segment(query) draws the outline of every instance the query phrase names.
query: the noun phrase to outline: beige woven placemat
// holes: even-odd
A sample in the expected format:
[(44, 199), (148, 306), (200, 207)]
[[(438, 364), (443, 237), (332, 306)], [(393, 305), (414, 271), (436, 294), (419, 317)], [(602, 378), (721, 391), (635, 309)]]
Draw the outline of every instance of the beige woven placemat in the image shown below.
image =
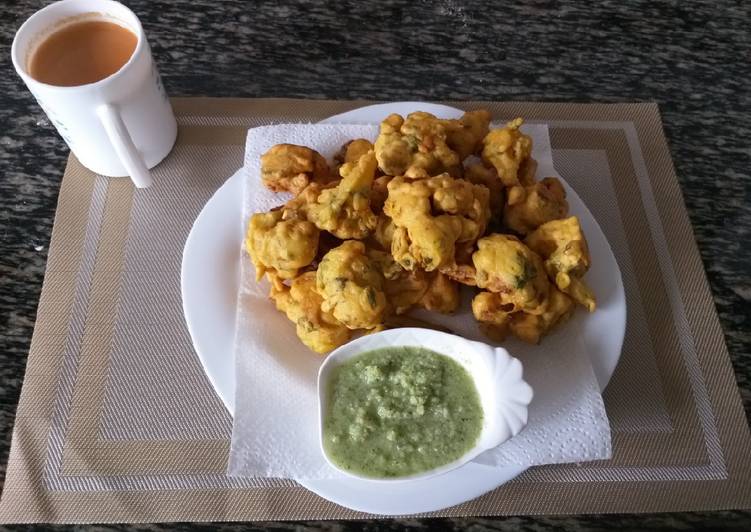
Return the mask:
[[(15, 426), (0, 512), (0, 522), (85, 522), (356, 518), (364, 515), (323, 500), (290, 480), (226, 478), (231, 420), (201, 370), (183, 320), (179, 288), (180, 254), (193, 221), (209, 197), (241, 164), (246, 128), (283, 121), (313, 121), (369, 103), (286, 100), (178, 99), (174, 102), (180, 128), (177, 148), (154, 172), (155, 187), (135, 191), (128, 180), (98, 177), (70, 158), (63, 180), (42, 295)], [(556, 168), (584, 199), (607, 235), (623, 273), (629, 312), (623, 356), (604, 397), (613, 432), (614, 459), (603, 462), (532, 468), (513, 481), (476, 500), (432, 514), (444, 516), (601, 512), (642, 512), (750, 507), (751, 443), (729, 359), (662, 130), (656, 104), (607, 105), (463, 102), (454, 105), (465, 108), (487, 106), (498, 120), (518, 115), (550, 124)]]

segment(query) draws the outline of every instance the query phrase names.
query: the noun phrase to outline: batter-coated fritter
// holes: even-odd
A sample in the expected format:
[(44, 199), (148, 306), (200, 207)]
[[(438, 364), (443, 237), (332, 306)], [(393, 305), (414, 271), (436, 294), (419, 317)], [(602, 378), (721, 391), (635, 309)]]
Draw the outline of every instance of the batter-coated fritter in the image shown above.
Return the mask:
[(380, 132), (375, 144), (375, 151), (379, 166), (385, 174), (393, 176), (422, 177), (434, 176), (446, 171), (457, 176), (461, 171), (461, 160), (458, 154), (447, 145), (447, 131), (443, 121), (426, 112), (416, 112), (408, 115), (406, 120), (397, 114), (390, 115), (380, 124)]
[(502, 218), (505, 201), (505, 193), (503, 183), (501, 182), (495, 169), (478, 162), (467, 166), (464, 171), (464, 178), (469, 181), (475, 184), (487, 187), (489, 191), (489, 201), (492, 221), (500, 222)]
[(446, 275), (451, 279), (465, 285), (476, 286), (476, 270), (472, 262), (472, 256), (476, 248), (476, 242), (466, 242), (457, 244), (455, 253), (454, 262), (450, 264), (440, 267), (439, 271)]
[(495, 168), (503, 184), (508, 187), (521, 184), (526, 185), (533, 183), (536, 164), (531, 157), (532, 147), (532, 138), (518, 130), (523, 123), (523, 119), (517, 118), (508, 123), (504, 128), (491, 130), (483, 140), (482, 158), (485, 163)]
[(501, 341), (505, 339), (509, 330), (509, 323), (513, 309), (513, 305), (503, 302), (500, 294), (487, 291), (481, 291), (472, 299), (472, 311), (475, 318), (480, 324), (480, 327), (484, 334), (496, 341)]
[(532, 314), (521, 312), (513, 314), (509, 322), (509, 328), (512, 334), (523, 341), (533, 344), (539, 343), (541, 338), (559, 324), (567, 320), (574, 311), (574, 304), (571, 298), (554, 287), (551, 287), (545, 307), (545, 311), (539, 314)]
[(340, 170), (342, 178), (338, 185), (333, 188), (322, 190), (315, 200), (307, 205), (306, 210), (308, 219), (316, 225), (319, 229), (328, 231), (340, 239), (364, 239), (375, 229), (377, 220), (370, 206), (369, 199), (377, 165), (374, 153), (369, 150), (356, 161), (345, 163)]
[(389, 195), (384, 206), (384, 213), (391, 218), (395, 227), (391, 249), (395, 260), (408, 270), (420, 268), (430, 272), (454, 261), (455, 243), (474, 241), (485, 231), (490, 213), (487, 187), (472, 184), (462, 179), (454, 179), (446, 173), (432, 178), (415, 180), (397, 177), (388, 184)]
[(421, 299), (417, 302), (417, 306), (421, 307), (429, 311), (433, 311), (445, 314), (449, 314), (455, 312), (458, 308), (461, 301), (458, 284), (443, 273), (437, 271), (426, 274), (428, 280), (427, 289)]
[(416, 306), (428, 310), (447, 314), (456, 311), (460, 303), (459, 289), (458, 284), (445, 275), (437, 271), (428, 273), (420, 269), (406, 270), (395, 261), (390, 253), (370, 248), (367, 253), (384, 275), (384, 290), (386, 294), (390, 312), (397, 315), (401, 315)]
[(334, 158), (338, 163), (342, 164), (351, 162), (355, 162), (368, 152), (375, 149), (374, 148), (373, 144), (369, 141), (365, 139), (353, 139), (343, 145), (340, 150), (335, 156)]
[(441, 267), (439, 271), (458, 283), (470, 286), (477, 286), (477, 272), (475, 266), (470, 263), (454, 263), (443, 267)]
[(350, 330), (342, 324), (330, 313), (322, 309), (323, 300), (316, 290), (316, 272), (307, 272), (292, 280), (291, 285), (287, 286), (278, 278), (272, 275), (270, 297), (275, 303), (277, 308), (286, 314), (296, 327), (296, 332), (301, 341), (312, 350), (318, 353), (325, 353), (347, 342), (350, 337)]
[(482, 140), (488, 134), (491, 117), (490, 113), (484, 109), (474, 111), (466, 112), (460, 119), (443, 121), (447, 131), (447, 145), (458, 154), (461, 160), (478, 152), (482, 144)]
[(588, 271), (591, 261), (586, 240), (577, 217), (573, 216), (568, 218), (547, 222), (528, 235), (525, 241), (529, 247), (541, 255), (545, 259), (545, 267), (549, 277), (560, 290), (568, 294), (577, 302), (585, 307), (591, 312), (595, 310), (596, 304), (594, 295), (581, 278)]
[(386, 296), (383, 289), (384, 276), (377, 264), (367, 255), (365, 245), (360, 241), (350, 240), (328, 252), (322, 259), (317, 269), (316, 288), (323, 298), (322, 309), (333, 314), (335, 318), (351, 329), (371, 329), (382, 323), (387, 305)]
[(323, 184), (331, 180), (332, 176), (328, 165), (324, 157), (314, 150), (307, 147), (289, 144), (278, 144), (270, 148), (266, 153), (261, 156), (261, 177), (265, 186), (275, 192), (290, 192), (298, 195), (311, 181)]
[(503, 214), (504, 225), (517, 233), (524, 235), (532, 231), (544, 223), (565, 217), (568, 212), (568, 205), (565, 191), (559, 180), (553, 177), (548, 177), (530, 186), (515, 186), (508, 189), (506, 205)]
[(373, 234), (373, 238), (382, 249), (390, 251), (392, 247), (394, 233), (396, 228), (391, 218), (382, 213), (378, 215), (376, 228)]
[(502, 303), (510, 305), (507, 312), (522, 310), (526, 312), (537, 313), (544, 311), (544, 305), (550, 288), (541, 257), (530, 249), (515, 237), (510, 235), (494, 234), (481, 238), (478, 242), (478, 249), (472, 257), (476, 272), (476, 286), (499, 294)]
[(308, 220), (308, 210), (310, 205), (314, 204), (318, 197), (325, 188), (331, 188), (337, 184), (336, 182), (330, 182), (326, 185), (322, 185), (314, 182), (305, 187), (300, 193), (285, 203), (283, 207), (283, 219), (295, 219)]
[(505, 302), (501, 294), (485, 291), (481, 292), (474, 297), (472, 304), (473, 314), (480, 323), (482, 331), (495, 341), (503, 341), (509, 333), (528, 343), (537, 344), (544, 335), (548, 333), (556, 326), (569, 318), (574, 309), (574, 304), (570, 297), (551, 286), (544, 307), (544, 311), (534, 314), (521, 311), (512, 311), (512, 305)]
[(252, 261), (255, 267), (257, 280), (261, 279), (266, 272), (274, 272), (283, 279), (290, 279), (296, 276), (299, 270), (311, 264), (316, 255), (319, 239), (319, 231), (315, 225), (305, 220), (295, 219), (283, 220), (283, 210), (279, 209), (265, 213), (257, 213), (252, 216), (248, 225), (245, 242)]
[(396, 262), (388, 251), (382, 251), (368, 248), (367, 253), (384, 275), (384, 290), (387, 300), (390, 314), (401, 315), (419, 303), (429, 288), (429, 275), (421, 270), (408, 271), (404, 269)]

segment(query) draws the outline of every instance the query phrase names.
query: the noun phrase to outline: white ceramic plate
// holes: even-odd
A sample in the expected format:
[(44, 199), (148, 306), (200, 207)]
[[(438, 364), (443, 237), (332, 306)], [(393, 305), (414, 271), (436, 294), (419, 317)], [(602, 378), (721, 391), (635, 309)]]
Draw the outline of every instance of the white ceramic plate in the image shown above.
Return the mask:
[[(209, 200), (195, 221), (184, 248), (181, 278), (183, 306), (187, 324), (197, 353), (209, 379), (230, 413), (234, 412), (234, 373), (233, 346), (236, 300), (239, 289), (242, 234), (242, 176), (239, 170)], [(326, 499), (353, 509), (370, 513), (394, 515), (434, 511), (468, 501), (496, 488), (524, 471), (524, 467), (495, 468), (472, 462), (438, 477), (390, 486), (386, 489), (377, 483), (355, 479), (301, 480), (302, 485)], [(586, 278), (598, 298), (598, 310), (585, 316), (584, 341), (601, 388), (605, 388), (618, 362), (624, 338), (626, 321), (626, 302), (620, 271), (608, 242), (598, 224), (574, 190), (565, 183), (571, 213), (578, 216), (589, 243), (593, 264)], [(390, 113), (407, 114), (416, 110), (422, 110), (446, 118), (459, 117), (463, 112), (451, 107), (420, 102), (401, 102), (369, 106), (331, 117), (323, 122), (336, 123), (378, 123)]]

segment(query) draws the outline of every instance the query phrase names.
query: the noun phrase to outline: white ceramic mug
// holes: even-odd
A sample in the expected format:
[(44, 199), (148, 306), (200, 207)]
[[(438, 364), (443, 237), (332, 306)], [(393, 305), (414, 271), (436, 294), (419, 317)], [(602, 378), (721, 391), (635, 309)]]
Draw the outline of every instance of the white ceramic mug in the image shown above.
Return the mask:
[[(62, 0), (45, 7), (30, 17), (17, 32), (12, 45), (12, 59), (16, 70), (75, 155), (84, 166), (96, 173), (110, 177), (130, 176), (138, 188), (148, 187), (152, 182), (148, 171), (164, 159), (173, 147), (177, 134), (177, 126), (170, 103), (164, 90), (140, 21), (130, 9), (113, 0)], [(96, 82), (78, 86), (56, 86), (39, 82), (29, 75), (28, 64), (35, 47), (53, 32), (69, 23), (86, 19), (90, 17), (117, 23), (133, 32), (137, 37), (137, 43), (133, 56), (116, 73)]]

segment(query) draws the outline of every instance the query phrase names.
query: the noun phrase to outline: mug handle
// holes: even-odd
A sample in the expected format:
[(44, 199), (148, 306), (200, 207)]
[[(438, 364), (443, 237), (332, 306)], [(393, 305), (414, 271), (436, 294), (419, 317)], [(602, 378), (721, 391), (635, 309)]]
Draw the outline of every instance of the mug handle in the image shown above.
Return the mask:
[(97, 109), (97, 114), (113, 147), (123, 165), (137, 188), (148, 188), (152, 183), (150, 173), (140, 154), (135, 146), (118, 110), (111, 104), (102, 104)]

